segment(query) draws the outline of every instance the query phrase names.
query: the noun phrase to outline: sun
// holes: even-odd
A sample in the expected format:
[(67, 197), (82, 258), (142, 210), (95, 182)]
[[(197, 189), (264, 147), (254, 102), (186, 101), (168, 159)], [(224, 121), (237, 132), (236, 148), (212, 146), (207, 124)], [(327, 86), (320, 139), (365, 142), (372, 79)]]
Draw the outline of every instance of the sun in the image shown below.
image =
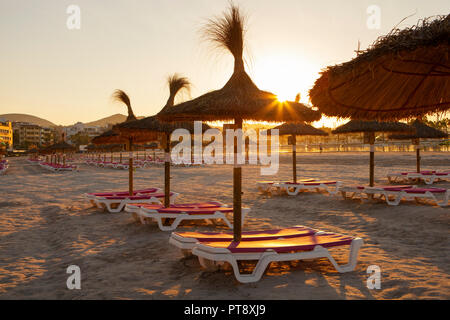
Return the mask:
[(308, 90), (313, 86), (315, 79), (319, 76), (320, 66), (316, 67), (301, 57), (297, 57), (282, 53), (275, 55), (269, 55), (263, 56), (254, 62), (253, 69), (255, 70), (253, 78), (260, 89), (269, 91), (275, 94), (280, 102), (289, 101), (294, 101), (297, 94), (300, 93), (302, 103), (308, 103)]
[[(277, 100), (281, 102), (289, 101), (293, 101), (294, 99), (290, 91), (289, 93), (288, 90), (283, 90), (279, 89), (281, 90), (277, 90), (276, 94), (277, 96)], [(295, 95), (294, 96), (295, 98)]]

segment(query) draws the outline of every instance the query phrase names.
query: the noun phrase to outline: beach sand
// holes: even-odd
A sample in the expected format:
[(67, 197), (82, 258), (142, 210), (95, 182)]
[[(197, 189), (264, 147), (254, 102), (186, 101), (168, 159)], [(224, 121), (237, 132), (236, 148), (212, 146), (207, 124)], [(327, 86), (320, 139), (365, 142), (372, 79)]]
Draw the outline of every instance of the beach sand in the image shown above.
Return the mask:
[[(256, 181), (274, 178), (260, 175), (260, 167), (247, 165), (243, 169), (243, 203), (251, 209), (243, 230), (253, 230), (301, 225), (363, 238), (365, 243), (360, 252), (358, 264), (354, 272), (339, 274), (326, 259), (273, 264), (259, 282), (250, 284), (239, 284), (230, 271), (208, 272), (202, 269), (195, 257), (184, 258), (179, 250), (167, 243), (170, 233), (160, 231), (155, 224), (143, 225), (136, 223), (129, 213), (108, 214), (95, 209), (82, 198), (82, 193), (115, 190), (127, 190), (127, 171), (97, 168), (81, 165), (79, 172), (53, 173), (26, 162), (24, 158), (10, 158), (10, 167), (6, 175), (0, 177), (0, 299), (295, 299), (450, 299), (450, 242), (449, 238), (450, 210), (431, 204), (403, 203), (396, 207), (382, 203), (345, 200), (338, 196), (316, 193), (305, 193), (294, 197), (261, 195), (257, 190)], [(172, 167), (172, 190), (180, 193), (177, 203), (216, 200), (232, 205), (232, 167), (215, 165), (199, 167)], [(306, 177), (341, 181), (345, 184), (368, 184), (368, 153), (333, 153), (313, 154), (299, 153), (298, 158), (298, 173), (301, 178)], [(387, 184), (386, 173), (393, 171), (415, 171), (415, 153), (376, 153), (375, 179), (377, 184)], [(163, 187), (163, 166), (139, 169), (135, 172), (135, 188)], [(430, 153), (422, 154), (422, 169), (448, 170), (450, 166), (450, 153)], [(81, 269), (81, 290), (67, 290), (66, 283), (68, 276), (66, 270), (69, 265), (78, 265)], [(368, 289), (366, 283), (368, 275), (366, 271), (369, 265), (378, 265), (381, 269), (381, 289)], [(282, 154), (278, 179), (291, 179), (291, 154)], [(216, 225), (206, 223), (182, 225), (178, 230), (228, 230), (221, 222)], [(450, 189), (450, 182), (441, 182), (433, 185)], [(339, 255), (338, 262), (344, 262), (346, 256)], [(338, 255), (342, 250), (332, 250)]]

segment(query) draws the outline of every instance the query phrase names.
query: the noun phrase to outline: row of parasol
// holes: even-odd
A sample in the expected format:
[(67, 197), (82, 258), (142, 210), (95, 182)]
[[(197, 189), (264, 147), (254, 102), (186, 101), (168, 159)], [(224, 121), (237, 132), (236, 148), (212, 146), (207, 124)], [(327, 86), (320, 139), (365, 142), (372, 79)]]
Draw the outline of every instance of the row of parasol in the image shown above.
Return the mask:
[[(449, 61), (450, 15), (439, 17), (433, 20), (427, 19), (408, 29), (394, 30), (386, 36), (379, 38), (374, 44), (351, 61), (325, 69), (309, 93), (315, 110), (297, 101), (280, 102), (275, 94), (260, 90), (246, 72), (243, 56), (245, 45), (245, 20), (238, 7), (232, 4), (229, 10), (219, 17), (210, 20), (202, 31), (207, 40), (231, 53), (234, 58), (234, 70), (228, 82), (220, 89), (209, 92), (189, 101), (174, 105), (174, 98), (178, 91), (189, 86), (189, 82), (184, 78), (174, 76), (169, 79), (170, 96), (166, 104), (157, 115), (138, 120), (133, 115), (128, 97), (119, 92), (115, 96), (127, 105), (130, 115), (126, 122), (115, 126), (112, 131), (94, 140), (94, 143), (127, 143), (131, 147), (136, 142), (160, 141), (165, 148), (165, 206), (169, 206), (170, 182), (170, 133), (177, 128), (183, 128), (193, 132), (193, 121), (233, 121), (235, 129), (241, 129), (244, 120), (276, 122), (285, 122), (279, 129), (281, 134), (293, 135), (293, 179), (296, 181), (295, 136), (305, 134), (321, 134), (314, 128), (305, 124), (319, 120), (324, 115), (353, 119), (348, 123), (334, 131), (335, 133), (354, 132), (365, 132), (365, 141), (373, 147), (376, 132), (386, 132), (402, 134), (401, 138), (415, 139), (424, 138), (421, 121), (413, 123), (419, 130), (398, 121), (403, 119), (418, 118), (440, 111), (448, 111), (450, 104), (450, 66)], [(242, 168), (238, 163), (233, 166), (233, 209), (234, 241), (239, 241), (241, 236)], [(370, 183), (373, 186), (374, 150), (371, 146)], [(132, 166), (130, 166), (130, 193), (132, 193)], [(235, 142), (235, 159), (238, 152)]]

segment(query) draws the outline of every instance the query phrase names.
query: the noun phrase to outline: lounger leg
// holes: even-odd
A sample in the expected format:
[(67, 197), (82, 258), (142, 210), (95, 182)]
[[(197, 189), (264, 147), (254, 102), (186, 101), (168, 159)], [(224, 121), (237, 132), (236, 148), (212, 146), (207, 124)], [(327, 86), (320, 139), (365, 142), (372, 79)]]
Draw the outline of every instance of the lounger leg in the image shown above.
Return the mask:
[(434, 196), (432, 193), (428, 192), (427, 193), (429, 194), (430, 198), (434, 199), (434, 200), (438, 206), (444, 207), (448, 206), (449, 195), (450, 195), (449, 191), (448, 191), (440, 198), (439, 196)]
[(339, 265), (331, 255), (328, 250), (324, 248), (326, 251), (327, 257), (329, 260), (333, 265), (338, 272), (343, 273), (353, 271), (356, 267), (359, 250), (363, 244), (363, 239), (359, 238), (357, 238), (352, 241), (349, 251), (348, 263), (344, 265)]
[(388, 205), (392, 205), (397, 206), (400, 202), (404, 195), (401, 191), (399, 194), (394, 195), (393, 194), (394, 198), (392, 201), (389, 197), (389, 195), (386, 195), (386, 202)]
[(117, 213), (121, 211), (122, 210), (126, 203), (122, 202), (120, 202), (117, 208), (113, 209), (111, 205), (113, 204), (111, 203), (107, 203), (107, 207), (109, 212), (112, 213)]
[(300, 190), (300, 188), (298, 187), (293, 187), (293, 191), (290, 191), (290, 189), (288, 186), (286, 189), (288, 195), (293, 196), (299, 195), (298, 194)]
[(259, 281), (266, 270), (268, 265), (273, 261), (272, 258), (278, 254), (276, 254), (269, 252), (265, 252), (258, 261), (251, 274), (241, 274), (237, 260), (233, 258), (227, 261), (232, 266), (234, 274), (237, 280), (242, 283), (249, 283)]
[(218, 262), (214, 261), (201, 257), (199, 257), (199, 262), (202, 267), (207, 271), (212, 272), (219, 270), (220, 266), (223, 265), (223, 262)]
[(339, 187), (337, 184), (334, 188), (334, 190), (327, 186), (326, 189), (326, 190), (330, 195), (334, 195), (338, 193), (339, 191)]
[(160, 217), (156, 218), (158, 225), (161, 231), (171, 231), (177, 228), (177, 227), (183, 219), (182, 219), (179, 217), (175, 218), (174, 222), (170, 225), (168, 226), (164, 226), (163, 222), (163, 218), (158, 218)]

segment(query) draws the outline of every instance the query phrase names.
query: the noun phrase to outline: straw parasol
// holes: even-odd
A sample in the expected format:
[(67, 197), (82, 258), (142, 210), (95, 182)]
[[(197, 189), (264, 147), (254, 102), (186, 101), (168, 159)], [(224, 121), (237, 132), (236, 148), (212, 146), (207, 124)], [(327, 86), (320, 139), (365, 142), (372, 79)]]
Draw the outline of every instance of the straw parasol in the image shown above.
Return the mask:
[(390, 121), (419, 116), (450, 109), (450, 15), (437, 17), (433, 20), (429, 18), (421, 21), (416, 25), (403, 30), (395, 29), (385, 36), (379, 38), (367, 50), (359, 52), (357, 57), (352, 60), (339, 65), (327, 67), (316, 81), (314, 86), (309, 92), (311, 102), (323, 113), (329, 116), (357, 119)]
[(53, 162), (53, 157), (55, 157), (55, 162), (59, 163), (60, 159), (59, 155), (56, 155), (56, 153), (62, 153), (63, 155), (63, 163), (65, 166), (65, 153), (69, 152), (73, 152), (76, 151), (76, 147), (72, 146), (74, 145), (68, 144), (65, 140), (65, 135), (66, 134), (62, 133), (62, 141), (57, 143), (55, 143), (42, 149), (40, 149), (40, 152), (44, 154), (51, 154), (51, 162)]
[[(285, 123), (272, 129), (278, 129), (280, 135), (290, 135), (292, 138), (292, 153), (293, 175), (293, 182), (297, 184), (297, 177), (296, 144), (296, 135), (307, 136), (326, 136), (329, 134), (322, 130), (316, 128), (310, 125), (303, 123)], [(296, 100), (297, 103), (300, 99), (300, 96), (298, 94)]]
[(411, 139), (416, 148), (416, 166), (417, 172), (421, 172), (420, 165), (421, 158), (420, 153), (420, 139), (435, 138), (447, 138), (448, 134), (444, 132), (434, 128), (427, 125), (423, 122), (417, 119), (410, 124), (410, 125), (415, 128), (415, 132), (412, 134), (397, 134), (388, 136), (390, 139), (407, 140)]
[[(129, 194), (132, 195), (133, 193), (133, 165), (132, 146), (133, 142), (132, 137), (126, 137), (121, 136), (112, 130), (108, 130), (102, 134), (92, 139), (92, 143), (99, 145), (110, 144), (126, 144), (127, 148), (130, 153), (129, 158)], [(114, 91), (112, 96), (113, 100), (121, 102), (127, 106), (128, 115), (125, 123), (128, 122), (137, 120), (133, 112), (129, 96), (123, 91), (119, 89)]]
[[(123, 144), (129, 142), (129, 139), (125, 139), (113, 130), (109, 130), (93, 138), (91, 142), (97, 145), (122, 143)], [(113, 100), (121, 102), (127, 106), (127, 110), (128, 114), (126, 119), (124, 123), (137, 120), (133, 112), (129, 96), (123, 91), (119, 89), (114, 91), (112, 96)]]
[[(208, 121), (233, 120), (235, 129), (241, 129), (243, 120), (249, 120), (279, 122), (292, 121), (300, 122), (305, 121), (309, 122), (320, 119), (320, 113), (314, 111), (300, 103), (290, 102), (279, 102), (275, 94), (259, 90), (245, 71), (243, 58), (244, 44), (245, 22), (238, 7), (231, 4), (229, 12), (225, 13), (223, 17), (209, 20), (203, 30), (203, 35), (216, 46), (231, 52), (234, 58), (234, 72), (223, 88), (205, 94), (192, 100), (179, 104), (171, 108), (165, 107), (157, 116), (162, 120), (171, 122), (176, 121), (186, 121), (199, 120)], [(233, 199), (234, 215), (233, 220), (234, 240), (238, 242), (241, 238), (241, 192), (242, 183), (241, 179), (242, 170), (241, 166), (235, 163), (233, 178)], [(235, 160), (237, 153), (237, 145), (235, 141)]]
[(351, 133), (364, 133), (364, 143), (370, 144), (370, 173), (369, 186), (374, 187), (374, 154), (375, 132), (386, 132), (390, 133), (395, 132), (410, 133), (414, 131), (414, 129), (408, 125), (403, 123), (397, 122), (387, 122), (371, 121), (351, 120), (345, 124), (340, 126), (331, 132), (334, 134)]
[[(170, 206), (170, 162), (169, 158), (170, 148), (170, 134), (177, 129), (184, 129), (189, 130), (190, 134), (194, 134), (194, 122), (188, 122), (166, 123), (161, 121), (155, 116), (151, 116), (140, 120), (132, 121), (114, 126), (113, 130), (121, 136), (132, 137), (133, 141), (140, 142), (147, 142), (159, 140), (162, 140), (165, 150), (165, 206)], [(173, 107), (176, 95), (182, 90), (190, 90), (191, 85), (188, 79), (177, 74), (174, 74), (168, 77), (167, 81), (169, 89), (169, 97), (164, 108), (171, 108)], [(211, 127), (206, 124), (202, 124), (202, 133)]]
[(297, 135), (306, 136), (327, 136), (328, 134), (327, 132), (323, 131), (312, 126), (304, 123), (299, 124), (293, 123), (286, 123), (281, 125), (274, 128), (279, 130), (279, 135), (290, 135), (292, 138), (292, 153), (293, 175), (293, 182), (297, 184), (297, 173), (296, 138)]
[[(115, 133), (119, 133), (121, 136), (132, 137), (134, 142), (146, 142), (159, 140), (164, 136), (173, 132), (174, 130), (182, 128), (188, 130), (192, 135), (194, 132), (194, 126), (193, 122), (185, 122), (169, 123), (160, 121), (156, 116), (150, 116), (143, 119), (131, 121), (114, 126), (113, 129)], [(169, 97), (164, 108), (170, 108), (174, 106), (174, 100), (177, 94), (182, 90), (190, 90), (191, 85), (188, 79), (177, 74), (174, 74), (168, 77), (167, 81), (169, 88)], [(207, 124), (203, 124), (203, 130), (210, 128)]]

